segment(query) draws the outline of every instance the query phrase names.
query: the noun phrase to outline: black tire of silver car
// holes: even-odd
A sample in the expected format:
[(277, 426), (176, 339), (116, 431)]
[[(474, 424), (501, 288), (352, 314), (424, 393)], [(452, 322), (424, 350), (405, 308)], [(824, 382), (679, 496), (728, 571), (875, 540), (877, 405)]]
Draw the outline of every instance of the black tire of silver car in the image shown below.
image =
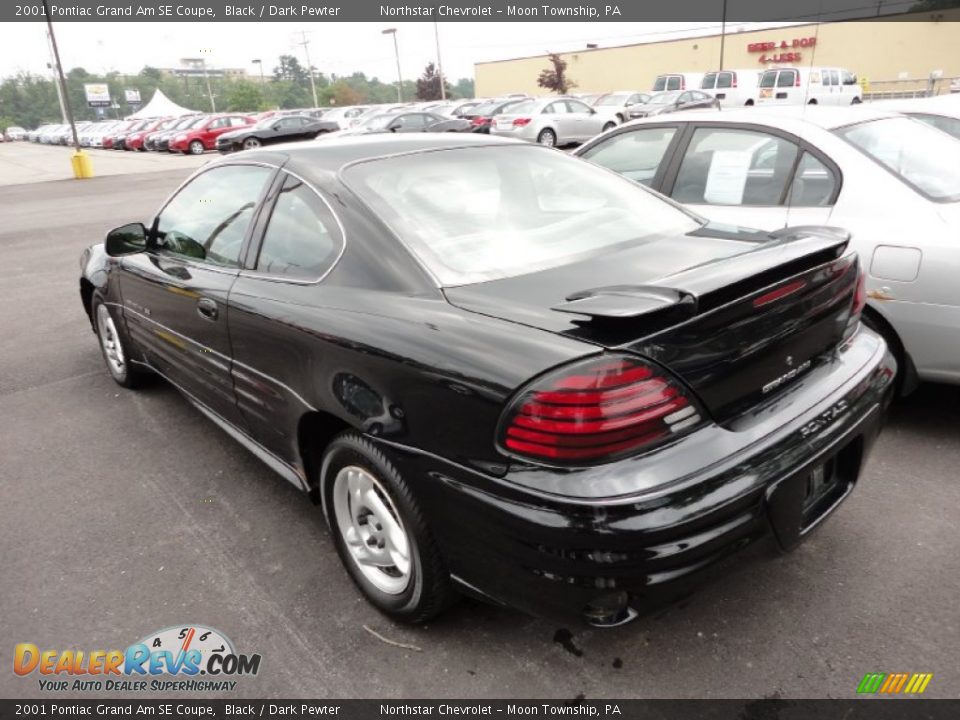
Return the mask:
[(381, 451), (359, 433), (348, 431), (340, 435), (331, 442), (323, 456), (320, 481), (325, 511), (336, 549), (352, 580), (375, 607), (395, 620), (413, 624), (425, 622), (443, 611), (457, 598), (443, 560), (412, 491), (397, 469)]
[(125, 332), (122, 322), (117, 322), (111, 308), (98, 296), (94, 296), (91, 309), (94, 326), (108, 371), (115, 382), (124, 388), (133, 389), (141, 385), (147, 374), (131, 363), (138, 354)]
[(614, 121), (609, 121), (603, 125), (602, 130), (604, 132), (606, 132), (616, 127), (617, 123), (613, 122)]
[(557, 137), (554, 131), (548, 128), (545, 128), (537, 135), (537, 143), (551, 147), (555, 147), (557, 142)]
[(190, 141), (188, 148), (189, 154), (198, 155), (202, 155), (205, 149), (202, 141), (198, 140)]
[(262, 143), (258, 138), (254, 137), (249, 137), (244, 140), (242, 145), (244, 149), (255, 149), (261, 147)]

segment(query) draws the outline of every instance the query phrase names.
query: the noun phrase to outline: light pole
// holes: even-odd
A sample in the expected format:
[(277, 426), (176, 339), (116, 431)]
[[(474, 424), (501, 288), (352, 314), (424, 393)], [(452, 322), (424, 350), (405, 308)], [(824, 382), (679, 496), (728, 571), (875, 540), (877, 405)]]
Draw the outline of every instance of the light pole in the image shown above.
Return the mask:
[(50, 11), (47, 0), (42, 0), (43, 8), (47, 21), (49, 37), (53, 52), (57, 75), (58, 85), (61, 89), (64, 106), (71, 129), (75, 151), (71, 160), (74, 177), (78, 179), (93, 177), (92, 166), (88, 157), (82, 152), (68, 93), (52, 23)]
[(214, 98), (211, 87), (205, 59), (201, 57), (202, 68), (211, 107), (211, 112), (216, 114), (216, 108)]
[(440, 85), (441, 99), (446, 100), (444, 76), (443, 76), (441, 56), (438, 27), (438, 22), (434, 20), (435, 37), (437, 60), (438, 73), (440, 80)]
[(259, 67), (259, 71), (261, 82), (261, 86), (265, 83), (263, 71), (262, 60), (260, 59), (255, 59), (250, 62), (253, 64), (257, 64)]
[(396, 36), (397, 30), (396, 28), (388, 28), (381, 31), (385, 35), (390, 35), (393, 37), (398, 77), (398, 87), (397, 85), (398, 102), (403, 103), (402, 88), (402, 74), (400, 64), (398, 45)]
[(725, 40), (727, 9), (727, 0), (723, 0), (722, 17), (721, 42), (720, 49), (719, 67), (718, 70), (722, 71), (724, 68)]

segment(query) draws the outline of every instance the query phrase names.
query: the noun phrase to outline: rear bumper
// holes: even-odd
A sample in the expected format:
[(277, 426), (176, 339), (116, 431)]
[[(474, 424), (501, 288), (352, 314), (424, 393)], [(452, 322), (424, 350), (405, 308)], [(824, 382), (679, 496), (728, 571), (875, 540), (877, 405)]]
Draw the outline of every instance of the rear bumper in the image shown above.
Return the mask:
[[(470, 593), (538, 615), (566, 619), (585, 616), (585, 609), (621, 604), (619, 618), (650, 610), (689, 594), (713, 565), (754, 541), (769, 535), (785, 550), (799, 543), (848, 496), (859, 480), (860, 470), (880, 428), (892, 391), (896, 364), (880, 337), (862, 329), (828, 375), (834, 380), (827, 393), (822, 383), (792, 388), (740, 427), (720, 428), (717, 432), (747, 441), (741, 446), (729, 438), (711, 437), (712, 448), (684, 441), (670, 449), (578, 473), (549, 472), (567, 483), (615, 482), (626, 491), (616, 496), (570, 499), (531, 490), (531, 468), (513, 468), (500, 479), (443, 459), (396, 446), (385, 447), (414, 488), (453, 577)], [(834, 483), (804, 506), (812, 471), (827, 466), (833, 471)], [(642, 492), (630, 491), (650, 477), (666, 477), (673, 471), (675, 480)], [(688, 475), (674, 459), (676, 451), (695, 456), (697, 471)], [(777, 429), (758, 439), (751, 432), (771, 421)]]

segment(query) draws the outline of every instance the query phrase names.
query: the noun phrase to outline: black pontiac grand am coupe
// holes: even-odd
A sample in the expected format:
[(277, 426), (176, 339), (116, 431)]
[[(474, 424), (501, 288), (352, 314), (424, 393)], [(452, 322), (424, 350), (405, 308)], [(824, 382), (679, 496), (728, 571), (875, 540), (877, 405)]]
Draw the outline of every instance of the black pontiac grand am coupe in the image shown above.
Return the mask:
[(769, 234), (710, 224), (625, 178), (550, 148), (481, 136), (419, 135), (349, 138), (251, 151), (207, 164), (176, 190), (149, 225), (121, 226), (82, 254), (81, 296), (114, 381), (132, 388), (149, 372), (165, 377), (226, 432), (320, 504), (345, 567), (372, 604), (397, 619), (420, 623), (441, 611), (461, 592), (544, 615), (612, 626), (688, 592), (703, 570), (754, 539), (771, 534), (784, 550), (796, 545), (850, 493), (878, 430), (896, 368), (882, 340), (858, 322), (865, 298), (858, 263), (844, 233), (826, 228), (801, 228)]

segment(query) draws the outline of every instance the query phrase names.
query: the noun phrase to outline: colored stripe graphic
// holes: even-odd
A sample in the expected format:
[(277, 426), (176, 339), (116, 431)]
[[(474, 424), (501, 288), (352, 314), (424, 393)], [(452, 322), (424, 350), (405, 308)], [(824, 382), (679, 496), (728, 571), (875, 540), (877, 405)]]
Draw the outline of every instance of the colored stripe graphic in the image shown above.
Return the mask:
[(933, 673), (866, 673), (855, 691), (859, 694), (923, 694), (933, 677)]

